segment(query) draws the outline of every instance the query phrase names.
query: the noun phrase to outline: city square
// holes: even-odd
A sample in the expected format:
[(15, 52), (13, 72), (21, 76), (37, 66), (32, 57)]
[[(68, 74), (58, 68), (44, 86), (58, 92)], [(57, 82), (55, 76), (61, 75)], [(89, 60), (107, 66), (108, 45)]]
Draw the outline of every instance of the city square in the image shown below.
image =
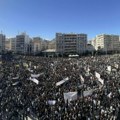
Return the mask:
[(33, 56), (17, 56), (11, 61), (1, 61), (0, 74), (0, 101), (1, 105), (0, 112), (0, 118), (3, 120), (25, 120), (29, 119), (38, 120), (45, 120), (49, 119), (56, 120), (56, 119), (61, 120), (63, 119), (68, 120), (78, 120), (76, 119), (83, 120), (115, 120), (119, 119), (120, 105), (120, 71), (119, 73), (120, 67), (120, 54), (114, 55), (92, 56), (87, 57), (75, 58), (49, 58)]

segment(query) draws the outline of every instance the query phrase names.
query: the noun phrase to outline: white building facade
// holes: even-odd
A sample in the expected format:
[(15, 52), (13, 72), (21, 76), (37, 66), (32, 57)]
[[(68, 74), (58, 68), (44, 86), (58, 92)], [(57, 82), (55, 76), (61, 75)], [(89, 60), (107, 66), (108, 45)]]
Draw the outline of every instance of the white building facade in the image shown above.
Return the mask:
[(16, 53), (16, 38), (10, 38), (11, 42), (11, 51), (12, 51)]
[(56, 51), (61, 54), (65, 54), (65, 53), (69, 54), (74, 53), (81, 54), (86, 52), (87, 42), (87, 34), (76, 34), (72, 33), (66, 34), (60, 33), (56, 33)]
[(39, 37), (34, 37), (31, 43), (32, 47), (32, 53), (37, 53), (41, 51), (42, 49), (42, 39)]
[(96, 50), (101, 49), (103, 51), (120, 51), (120, 46), (119, 35), (115, 35), (101, 34), (102, 35), (98, 35), (94, 38), (96, 39), (93, 39), (91, 43), (92, 43), (93, 47), (94, 46)]
[(26, 33), (22, 33), (22, 34), (16, 36), (16, 44), (15, 42), (16, 47), (15, 45), (16, 53), (20, 53), (24, 54), (28, 52), (30, 42), (30, 38), (29, 37)]

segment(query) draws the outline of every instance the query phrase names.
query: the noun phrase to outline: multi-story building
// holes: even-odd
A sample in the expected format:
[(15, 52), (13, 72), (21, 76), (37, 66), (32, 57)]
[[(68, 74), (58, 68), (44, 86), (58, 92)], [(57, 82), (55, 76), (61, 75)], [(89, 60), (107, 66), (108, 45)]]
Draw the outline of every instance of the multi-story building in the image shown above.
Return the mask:
[(16, 45), (16, 38), (7, 38), (5, 42), (5, 50), (10, 51), (16, 52), (14, 51), (16, 51), (15, 47)]
[(11, 40), (10, 39), (6, 39), (5, 44), (5, 50), (10, 51), (11, 49)]
[(11, 44), (11, 51), (15, 52), (16, 54), (16, 38), (10, 38)]
[(102, 35), (97, 35), (93, 41), (92, 39), (92, 44), (95, 48), (97, 51), (99, 49), (103, 51), (119, 51), (120, 50), (120, 46), (119, 35), (114, 35), (100, 34)]
[(0, 34), (0, 53), (2, 53), (2, 51), (5, 51), (5, 40), (6, 38), (4, 34)]
[(32, 47), (32, 53), (37, 53), (41, 51), (42, 49), (42, 39), (39, 37), (34, 37), (31, 43)]
[(54, 39), (48, 42), (48, 49), (56, 49), (56, 40)]
[(29, 48), (30, 40), (29, 36), (25, 33), (23, 33), (21, 34), (16, 36), (16, 52), (18, 53), (22, 53), (23, 54), (27, 53)]
[(56, 33), (56, 51), (61, 54), (65, 54), (63, 53), (68, 54), (74, 53), (72, 54), (76, 53), (80, 54), (85, 53), (87, 45), (87, 34), (76, 34), (72, 33), (66, 34), (60, 33)]

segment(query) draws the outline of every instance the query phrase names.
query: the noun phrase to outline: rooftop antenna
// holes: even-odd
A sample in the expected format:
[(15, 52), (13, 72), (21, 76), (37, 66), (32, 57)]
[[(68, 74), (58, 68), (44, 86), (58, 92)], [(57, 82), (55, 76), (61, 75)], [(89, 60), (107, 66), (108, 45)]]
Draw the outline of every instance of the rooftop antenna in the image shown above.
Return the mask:
[(3, 33), (1, 29), (1, 35)]

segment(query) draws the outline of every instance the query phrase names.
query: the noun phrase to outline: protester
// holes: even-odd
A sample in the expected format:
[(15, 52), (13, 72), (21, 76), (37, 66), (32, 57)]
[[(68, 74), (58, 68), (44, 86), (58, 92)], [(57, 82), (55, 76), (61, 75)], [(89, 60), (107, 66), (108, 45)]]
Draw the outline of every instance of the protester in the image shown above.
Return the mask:
[(120, 119), (120, 64), (119, 59), (120, 61), (120, 55), (115, 56), (111, 55), (109, 56), (104, 56), (89, 57), (75, 58), (47, 58), (28, 56), (17, 56), (17, 59), (13, 59), (12, 61), (5, 61), (4, 59), (0, 65), (0, 109), (0, 116), (1, 120), (23, 120), (28, 118), (42, 120), (115, 120)]

